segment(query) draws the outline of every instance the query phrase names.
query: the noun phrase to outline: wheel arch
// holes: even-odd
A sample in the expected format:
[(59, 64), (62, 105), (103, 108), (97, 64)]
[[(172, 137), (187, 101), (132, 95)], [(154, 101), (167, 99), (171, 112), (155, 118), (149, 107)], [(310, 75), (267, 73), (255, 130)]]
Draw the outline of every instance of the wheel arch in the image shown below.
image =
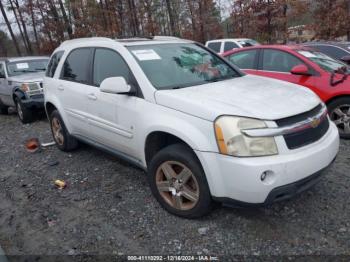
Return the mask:
[(331, 98), (326, 101), (325, 100), (326, 105), (328, 105), (338, 99), (345, 98), (350, 98), (350, 93), (348, 94), (340, 94), (335, 96)]
[[(167, 131), (161, 131), (157, 130), (150, 132), (146, 137), (144, 145), (144, 156), (146, 167), (155, 155), (158, 152), (162, 149), (170, 145), (175, 144), (182, 144), (186, 146), (188, 148), (193, 151), (194, 149), (193, 142), (191, 141), (186, 141), (186, 139), (180, 138), (176, 133), (176, 135), (171, 132)], [(197, 156), (196, 156), (199, 162), (200, 162)]]

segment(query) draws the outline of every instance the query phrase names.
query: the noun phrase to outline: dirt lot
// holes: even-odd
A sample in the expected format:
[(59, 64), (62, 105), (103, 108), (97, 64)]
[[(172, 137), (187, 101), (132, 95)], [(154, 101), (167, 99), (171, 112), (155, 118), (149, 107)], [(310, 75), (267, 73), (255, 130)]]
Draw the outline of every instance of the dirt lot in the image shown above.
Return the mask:
[[(43, 143), (52, 141), (48, 123), (44, 118), (29, 125), (21, 125), (15, 115), (4, 116), (0, 115), (0, 245), (8, 255), (13, 255), (112, 254), (116, 255), (135, 254), (193, 254), (209, 254), (219, 256), (224, 262), (233, 255), (333, 255), (350, 254), (350, 189), (350, 141), (342, 141), (340, 153), (334, 165), (327, 172), (322, 181), (311, 190), (292, 200), (277, 204), (269, 208), (255, 209), (235, 209), (219, 207), (210, 216), (197, 220), (185, 220), (171, 215), (162, 209), (154, 199), (147, 184), (145, 173), (114, 157), (87, 146), (82, 146), (76, 151), (70, 154), (61, 152), (54, 146), (33, 154), (26, 152), (23, 145), (27, 138), (38, 137)], [(68, 187), (61, 191), (52, 186), (54, 179), (62, 179), (68, 182)]]

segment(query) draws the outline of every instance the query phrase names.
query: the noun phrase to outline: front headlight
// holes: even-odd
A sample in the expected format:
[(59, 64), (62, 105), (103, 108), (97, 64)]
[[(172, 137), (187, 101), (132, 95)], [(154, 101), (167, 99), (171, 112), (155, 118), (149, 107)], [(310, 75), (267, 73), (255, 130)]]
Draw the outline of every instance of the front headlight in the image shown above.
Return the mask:
[(38, 84), (34, 83), (23, 83), (20, 88), (23, 92), (26, 92), (39, 90), (39, 88)]
[(235, 156), (240, 157), (266, 156), (270, 155), (274, 155), (278, 154), (278, 150), (275, 141), (274, 137), (249, 137), (243, 134), (240, 130), (251, 129), (265, 128), (267, 127), (264, 121), (259, 120), (250, 118), (239, 117), (229, 116), (222, 116), (217, 119), (215, 123), (215, 129), (216, 137), (220, 153), (222, 154)]

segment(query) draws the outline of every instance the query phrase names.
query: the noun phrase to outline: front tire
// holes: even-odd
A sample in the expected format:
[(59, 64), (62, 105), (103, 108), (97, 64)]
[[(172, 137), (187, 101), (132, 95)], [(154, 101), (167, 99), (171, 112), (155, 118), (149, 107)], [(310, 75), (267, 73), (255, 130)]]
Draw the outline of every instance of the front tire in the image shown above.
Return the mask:
[(160, 204), (169, 212), (175, 215), (186, 218), (195, 218), (203, 216), (209, 213), (212, 208), (212, 201), (209, 188), (204, 171), (199, 161), (192, 150), (186, 146), (181, 144), (175, 144), (167, 147), (158, 152), (150, 162), (148, 170), (148, 177), (152, 193)]
[(8, 109), (9, 107), (1, 105), (0, 106), (0, 113), (4, 115), (8, 115)]
[(335, 100), (328, 104), (329, 115), (331, 120), (335, 123), (338, 128), (339, 132), (341, 138), (346, 139), (350, 139), (350, 97), (343, 97)]
[(56, 110), (55, 110), (51, 113), (50, 118), (50, 123), (52, 134), (58, 148), (63, 151), (65, 152), (69, 152), (77, 148), (78, 146), (78, 142), (74, 137), (70, 135), (58, 111)]
[(20, 120), (23, 124), (25, 124), (33, 122), (33, 111), (25, 107), (20, 98), (16, 98), (15, 101), (17, 112), (17, 114)]

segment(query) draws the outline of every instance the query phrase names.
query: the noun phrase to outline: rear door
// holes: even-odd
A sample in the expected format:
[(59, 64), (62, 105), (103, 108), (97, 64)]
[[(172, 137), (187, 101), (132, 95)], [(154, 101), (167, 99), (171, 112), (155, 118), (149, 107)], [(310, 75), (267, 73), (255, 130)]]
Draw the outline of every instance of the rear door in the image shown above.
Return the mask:
[(280, 50), (276, 49), (263, 49), (259, 60), (258, 69), (255, 74), (262, 76), (268, 77), (285, 81), (309, 87), (313, 87), (315, 83), (315, 75), (308, 76), (300, 75), (295, 75), (291, 73), (292, 67), (303, 64), (309, 68), (311, 74), (314, 74), (314, 71), (306, 64), (300, 59), (292, 54), (285, 51)]
[(87, 135), (87, 103), (88, 99), (87, 94), (87, 88), (91, 82), (91, 72), (93, 48), (78, 48), (71, 51), (68, 55), (63, 65), (61, 73), (60, 80), (56, 86), (59, 99), (62, 105), (71, 128), (71, 133), (77, 135)]

